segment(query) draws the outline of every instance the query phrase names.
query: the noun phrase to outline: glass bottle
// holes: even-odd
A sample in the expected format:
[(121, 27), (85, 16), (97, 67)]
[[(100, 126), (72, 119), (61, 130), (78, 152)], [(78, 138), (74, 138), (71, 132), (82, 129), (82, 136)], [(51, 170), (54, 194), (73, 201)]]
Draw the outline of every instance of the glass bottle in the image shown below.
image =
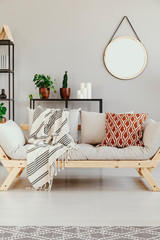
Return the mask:
[(7, 95), (5, 93), (5, 89), (1, 89), (0, 99), (6, 99), (7, 97)]

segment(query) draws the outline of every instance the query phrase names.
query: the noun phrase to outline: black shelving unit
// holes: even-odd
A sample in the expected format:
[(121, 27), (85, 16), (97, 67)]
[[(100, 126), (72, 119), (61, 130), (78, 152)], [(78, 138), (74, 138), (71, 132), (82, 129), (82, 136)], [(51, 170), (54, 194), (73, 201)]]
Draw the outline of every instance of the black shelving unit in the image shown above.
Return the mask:
[(8, 74), (8, 90), (7, 99), (0, 99), (0, 102), (7, 101), (8, 103), (8, 107), (7, 112), (8, 110), (8, 115), (9, 119), (13, 119), (14, 121), (14, 43), (12, 41), (8, 40), (0, 40), (0, 45), (3, 46), (7, 46), (8, 48), (8, 69), (0, 69), (0, 73), (4, 73)]
[(99, 112), (102, 113), (103, 111), (103, 104), (102, 99), (40, 99), (36, 98), (38, 99), (30, 99), (30, 108), (34, 109), (35, 107), (35, 102), (57, 102), (55, 101), (60, 102), (65, 102), (65, 108), (68, 108), (68, 102), (74, 101), (79, 102), (99, 102)]

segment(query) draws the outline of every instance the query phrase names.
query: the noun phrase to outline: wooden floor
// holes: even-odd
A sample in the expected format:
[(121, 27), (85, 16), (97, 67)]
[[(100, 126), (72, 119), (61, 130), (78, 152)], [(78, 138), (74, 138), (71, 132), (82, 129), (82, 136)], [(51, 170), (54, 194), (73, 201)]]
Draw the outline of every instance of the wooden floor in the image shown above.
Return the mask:
[[(54, 182), (54, 186), (51, 192), (38, 192), (25, 189), (30, 186), (26, 176), (26, 172), (23, 173), (21, 178), (16, 180), (11, 187), (9, 191), (0, 192), (0, 225), (96, 225), (132, 225), (136, 226), (153, 225), (160, 225), (160, 192), (152, 192), (144, 179), (140, 178), (135, 169), (65, 169), (59, 173)], [(153, 175), (160, 185), (160, 165), (154, 170)], [(2, 183), (7, 174), (6, 170), (0, 165), (0, 183)]]

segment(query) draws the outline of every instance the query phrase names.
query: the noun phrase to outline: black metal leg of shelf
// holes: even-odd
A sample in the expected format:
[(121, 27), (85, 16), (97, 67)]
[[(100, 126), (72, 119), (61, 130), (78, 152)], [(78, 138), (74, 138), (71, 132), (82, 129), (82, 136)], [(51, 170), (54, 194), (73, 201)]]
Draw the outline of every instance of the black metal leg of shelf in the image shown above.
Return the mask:
[[(9, 105), (9, 119), (11, 118), (11, 114), (10, 111), (11, 113), (11, 109), (10, 98), (11, 98), (10, 93), (10, 86), (11, 88), (10, 83), (10, 71), (8, 74), (8, 89), (9, 87), (8, 91)], [(8, 49), (8, 62), (9, 60), (8, 64), (9, 66), (8, 66), (10, 70), (10, 57), (11, 57), (10, 54), (10, 44), (9, 42)]]
[(68, 108), (68, 101), (66, 99), (65, 104), (65, 108)]
[(30, 98), (30, 109), (32, 109), (32, 100)]
[(35, 101), (33, 99), (33, 109), (35, 109)]
[(13, 107), (12, 111), (13, 117), (12, 115), (14, 121), (14, 103), (15, 105), (14, 100), (14, 45), (12, 45), (12, 62), (13, 66), (12, 64), (13, 71), (12, 78), (12, 96), (13, 100), (12, 109)]
[(103, 108), (102, 101), (101, 99), (99, 102), (99, 112), (102, 113), (103, 112)]
[(14, 99), (12, 102), (12, 112), (13, 122), (14, 120)]

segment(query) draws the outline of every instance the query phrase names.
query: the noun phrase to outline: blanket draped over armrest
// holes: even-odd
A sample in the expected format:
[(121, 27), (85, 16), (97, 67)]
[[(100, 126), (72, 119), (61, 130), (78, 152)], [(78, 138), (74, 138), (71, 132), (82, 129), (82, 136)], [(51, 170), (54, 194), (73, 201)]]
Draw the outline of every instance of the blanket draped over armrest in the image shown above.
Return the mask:
[(28, 142), (31, 144), (28, 148), (27, 155), (27, 176), (30, 182), (35, 189), (40, 190), (44, 189), (51, 190), (53, 180), (53, 176), (57, 174), (57, 166), (56, 161), (60, 159), (62, 160), (63, 167), (68, 159), (70, 154), (72, 150), (76, 148), (76, 145), (69, 132), (69, 128), (68, 119), (69, 112), (61, 110), (51, 109), (45, 109), (39, 106), (34, 113), (33, 119), (32, 126)]

